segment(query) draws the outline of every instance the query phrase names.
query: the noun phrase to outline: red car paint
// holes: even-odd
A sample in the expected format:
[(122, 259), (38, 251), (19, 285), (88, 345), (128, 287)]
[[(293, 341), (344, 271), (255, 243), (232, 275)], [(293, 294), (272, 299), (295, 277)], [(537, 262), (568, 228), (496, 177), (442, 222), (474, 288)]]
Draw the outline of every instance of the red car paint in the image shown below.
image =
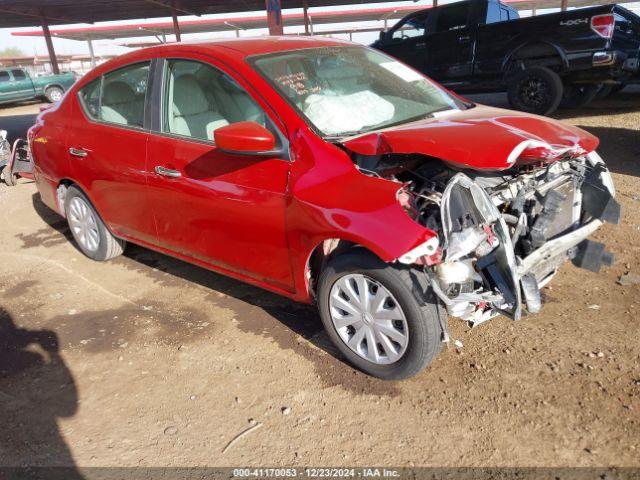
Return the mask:
[(581, 129), (546, 118), (524, 113), (481, 106), (477, 106), (468, 110), (448, 112), (441, 116), (407, 124), (392, 129), (360, 136), (345, 142), (345, 146), (353, 152), (368, 155), (387, 153), (420, 153), (438, 158), (460, 167), (478, 170), (502, 170), (512, 167), (514, 162), (521, 164), (546, 158), (551, 161), (568, 151), (581, 155), (595, 150), (599, 142), (597, 138)]
[[(176, 44), (136, 51), (101, 65), (74, 85), (59, 104), (41, 113), (30, 133), (36, 180), (43, 202), (62, 213), (55, 192), (62, 181), (73, 182), (84, 191), (113, 233), (117, 236), (304, 302), (312, 302), (307, 276), (311, 254), (328, 239), (344, 239), (363, 246), (389, 263), (436, 235), (410, 218), (397, 199), (400, 184), (360, 173), (345, 150), (319, 137), (296, 112), (245, 60), (250, 55), (310, 47), (352, 45), (342, 41), (311, 38), (271, 38), (231, 40), (200, 45)], [(90, 121), (83, 113), (76, 92), (98, 76), (122, 66), (159, 57), (193, 59), (209, 63), (231, 76), (254, 98), (289, 142), (290, 159), (253, 155), (233, 155), (212, 144), (173, 137), (149, 131)], [(539, 140), (553, 148), (566, 147), (594, 150), (598, 140), (583, 131), (538, 117), (479, 106), (462, 112), (361, 136), (346, 143), (347, 148), (362, 153), (385, 151), (424, 153), (458, 165), (483, 170), (507, 168), (509, 155), (523, 140)], [(182, 172), (180, 178), (165, 178), (154, 173), (155, 165)], [(68, 149), (77, 147), (89, 153), (86, 158), (71, 157)], [(256, 133), (236, 126), (241, 129), (256, 142)], [(272, 145), (263, 138), (253, 145)]]

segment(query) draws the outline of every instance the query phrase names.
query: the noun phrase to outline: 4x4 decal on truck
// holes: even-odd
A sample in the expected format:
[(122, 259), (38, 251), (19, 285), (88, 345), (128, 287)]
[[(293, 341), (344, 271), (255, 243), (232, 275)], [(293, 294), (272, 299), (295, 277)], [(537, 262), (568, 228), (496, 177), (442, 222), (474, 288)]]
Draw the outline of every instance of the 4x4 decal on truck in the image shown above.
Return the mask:
[(589, 18), (584, 18), (580, 19), (574, 19), (559, 21), (560, 25), (565, 26), (573, 26), (581, 24), (588, 24), (589, 22)]

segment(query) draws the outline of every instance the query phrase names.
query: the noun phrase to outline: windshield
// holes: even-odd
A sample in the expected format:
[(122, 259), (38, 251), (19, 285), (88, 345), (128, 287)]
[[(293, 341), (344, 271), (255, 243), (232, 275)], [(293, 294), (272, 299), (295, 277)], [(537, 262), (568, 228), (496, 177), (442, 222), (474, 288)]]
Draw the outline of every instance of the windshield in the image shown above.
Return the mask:
[(326, 47), (298, 50), (266, 55), (252, 58), (251, 62), (260, 73), (325, 137), (337, 137), (346, 136), (420, 119), (441, 111), (464, 108), (464, 104), (416, 71), (397, 61), (379, 52), (362, 47)]

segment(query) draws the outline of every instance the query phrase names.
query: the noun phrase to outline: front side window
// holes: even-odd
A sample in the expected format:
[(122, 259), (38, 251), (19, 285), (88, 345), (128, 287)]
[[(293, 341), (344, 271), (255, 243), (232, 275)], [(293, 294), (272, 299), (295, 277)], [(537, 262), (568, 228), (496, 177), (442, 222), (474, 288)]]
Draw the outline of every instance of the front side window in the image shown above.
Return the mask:
[(9, 82), (10, 80), (10, 76), (8, 72), (6, 71), (0, 71), (0, 83)]
[(119, 69), (94, 80), (88, 84), (79, 91), (80, 102), (85, 112), (90, 118), (107, 122), (136, 127), (144, 127), (144, 108), (150, 65), (148, 61)]
[(16, 70), (12, 70), (12, 75), (13, 73), (14, 80), (19, 81), (25, 80), (26, 78), (25, 72), (19, 69), (14, 69)]
[(398, 27), (392, 34), (392, 39), (399, 41), (417, 37), (421, 37), (425, 35), (427, 19), (427, 15), (422, 15), (414, 17), (407, 20)]
[(214, 131), (218, 128), (235, 122), (246, 121), (254, 121), (265, 127), (266, 123), (265, 113), (242, 87), (229, 76), (208, 64), (189, 60), (168, 60), (166, 68), (163, 116), (163, 132), (204, 140), (212, 140)]
[(357, 134), (428, 117), (440, 111), (465, 108), (464, 104), (419, 73), (388, 56), (376, 51), (361, 47), (325, 47), (298, 50), (253, 57), (249, 60), (255, 67), (315, 128), (323, 137), (338, 137)]

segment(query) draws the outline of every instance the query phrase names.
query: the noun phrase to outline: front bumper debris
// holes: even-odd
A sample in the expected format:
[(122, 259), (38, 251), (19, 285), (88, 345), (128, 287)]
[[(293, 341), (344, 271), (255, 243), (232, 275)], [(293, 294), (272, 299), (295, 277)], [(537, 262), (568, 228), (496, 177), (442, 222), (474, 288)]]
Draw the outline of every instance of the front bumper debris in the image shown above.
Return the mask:
[[(441, 208), (444, 261), (428, 272), (433, 290), (447, 308), (449, 314), (464, 319), (474, 326), (501, 313), (515, 320), (521, 318), (524, 306), (531, 313), (539, 312), (542, 302), (540, 288), (548, 282), (562, 264), (571, 259), (577, 267), (598, 271), (602, 265), (610, 265), (614, 257), (605, 250), (604, 245), (587, 239), (604, 223), (620, 223), (620, 206), (615, 200), (611, 176), (597, 154), (590, 154), (576, 169), (560, 173), (547, 183), (535, 187), (535, 199), (517, 197), (510, 203), (501, 203), (467, 175), (458, 172), (449, 182), (442, 196)], [(536, 202), (535, 216), (529, 215), (529, 225), (525, 213), (518, 214), (517, 202), (521, 205)], [(524, 229), (529, 233), (526, 239), (519, 236)], [(508, 226), (504, 218), (510, 218)]]

